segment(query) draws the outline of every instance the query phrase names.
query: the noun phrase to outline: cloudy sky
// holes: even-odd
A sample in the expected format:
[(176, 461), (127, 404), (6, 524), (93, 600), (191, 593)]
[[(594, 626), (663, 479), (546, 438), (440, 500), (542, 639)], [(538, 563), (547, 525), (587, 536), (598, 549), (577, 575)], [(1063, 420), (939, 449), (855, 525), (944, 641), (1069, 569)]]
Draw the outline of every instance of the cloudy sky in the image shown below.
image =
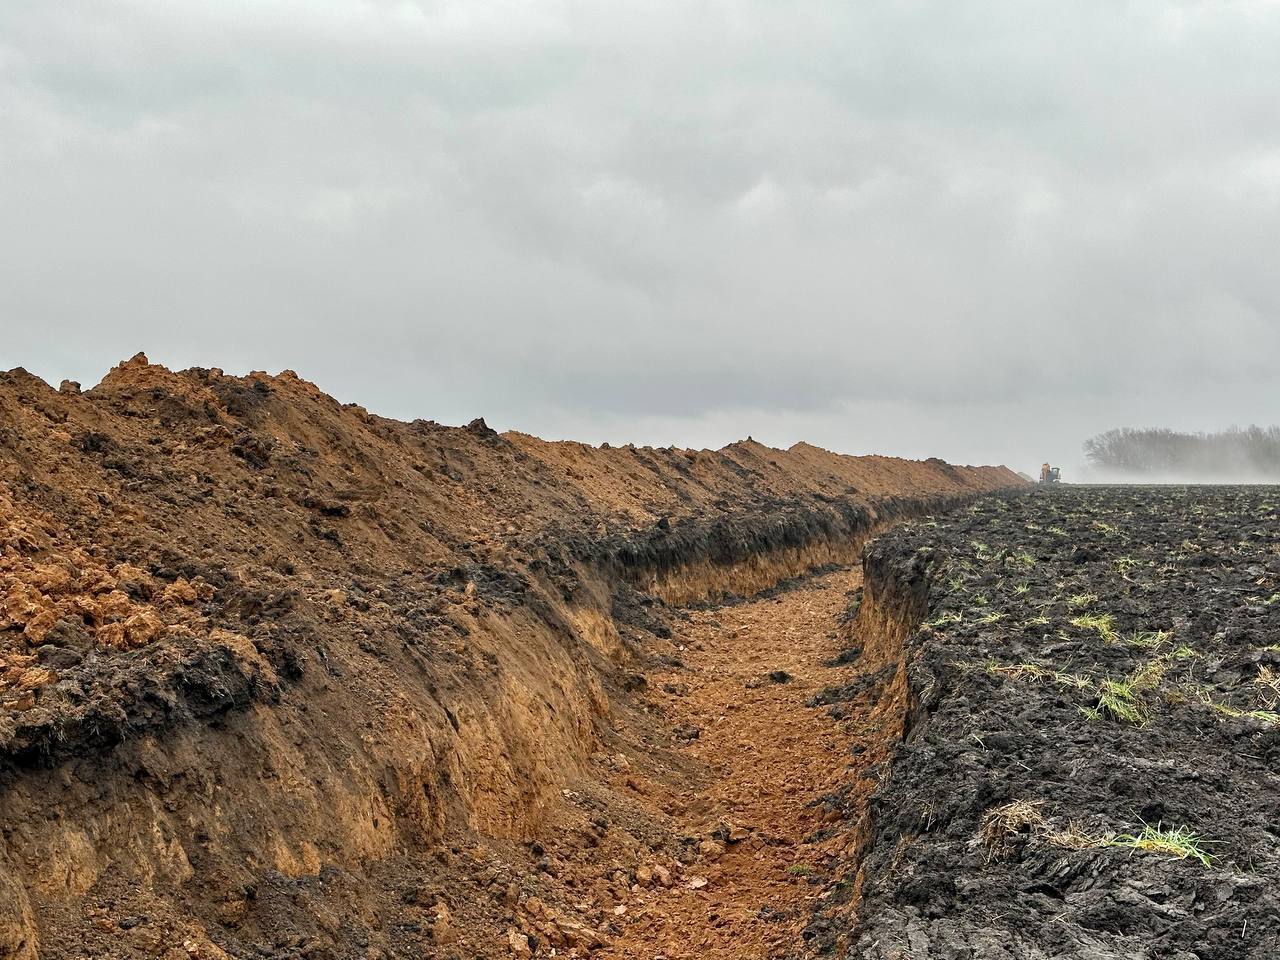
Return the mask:
[(0, 365), (94, 384), (110, 365), (140, 349), (167, 365), (298, 371), (334, 394), (391, 416), (461, 422), (483, 414), (494, 426), (583, 440), (713, 446), (747, 435), (782, 446), (803, 438), (845, 452), (882, 452), (1035, 468), (1042, 459), (1077, 465), (1083, 438), (1112, 426), (1157, 424), (1195, 429), (1280, 419), (1280, 5), (1274, 2), (954, 2), (419, 0), (5, 0), (0, 13)]

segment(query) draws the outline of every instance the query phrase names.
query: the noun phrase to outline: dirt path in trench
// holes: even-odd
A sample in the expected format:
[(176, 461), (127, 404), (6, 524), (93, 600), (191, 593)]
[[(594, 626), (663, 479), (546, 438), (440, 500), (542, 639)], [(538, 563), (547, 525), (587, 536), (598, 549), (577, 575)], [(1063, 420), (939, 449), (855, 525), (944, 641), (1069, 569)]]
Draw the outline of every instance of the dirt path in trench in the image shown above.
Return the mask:
[(860, 584), (860, 570), (847, 570), (812, 578), (777, 596), (696, 613), (678, 638), (685, 667), (649, 676), (650, 690), (661, 699), (673, 729), (700, 732), (683, 750), (709, 770), (705, 783), (667, 785), (666, 795), (652, 798), (672, 812), (684, 835), (702, 839), (703, 853), (666, 889), (659, 882), (635, 892), (625, 907), (623, 933), (603, 955), (616, 958), (779, 958), (804, 954), (802, 933), (815, 901), (835, 890), (828, 864), (853, 841), (849, 825), (822, 799), (838, 788), (854, 784), (855, 804), (862, 803), (875, 784), (859, 778), (865, 768), (884, 756), (885, 744), (876, 742), (871, 704), (848, 704), (844, 719), (833, 718), (826, 707), (805, 705), (823, 688), (848, 682), (858, 674), (858, 665), (831, 666), (840, 649), (837, 619), (849, 602), (847, 592)]

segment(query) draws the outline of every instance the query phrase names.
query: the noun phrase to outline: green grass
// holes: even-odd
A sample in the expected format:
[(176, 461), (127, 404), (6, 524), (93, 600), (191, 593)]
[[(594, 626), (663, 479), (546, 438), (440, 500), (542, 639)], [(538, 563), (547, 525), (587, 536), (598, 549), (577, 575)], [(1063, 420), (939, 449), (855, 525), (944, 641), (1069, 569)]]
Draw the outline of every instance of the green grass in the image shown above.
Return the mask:
[(1193, 858), (1206, 867), (1210, 867), (1214, 858), (1205, 848), (1209, 842), (1185, 826), (1166, 829), (1161, 825), (1144, 824), (1143, 830), (1137, 834), (1124, 834), (1111, 837), (1105, 844), (1109, 846), (1123, 847), (1157, 853), (1184, 859)]
[(1099, 599), (1098, 595), (1093, 593), (1082, 593), (1069, 596), (1067, 599), (1068, 606), (1075, 609), (1086, 607), (1096, 603)]
[(1003, 664), (992, 662), (986, 668), (988, 673), (1001, 675), (1020, 680), (1048, 680), (1077, 689), (1085, 689), (1092, 686), (1092, 681), (1086, 677), (1046, 668), (1031, 663)]
[(1200, 699), (1204, 704), (1220, 714), (1233, 719), (1247, 718), (1273, 724), (1280, 723), (1280, 712), (1259, 709), (1249, 710), (1238, 708), (1228, 704), (1213, 700), (1207, 691), (1201, 690)]
[(1069, 822), (1065, 828), (1054, 827), (1044, 813), (1045, 801), (1020, 801), (1008, 803), (987, 813), (983, 820), (980, 834), (988, 853), (988, 861), (1000, 858), (1006, 851), (1009, 838), (1020, 832), (1030, 830), (1042, 834), (1050, 844), (1069, 849), (1080, 849), (1110, 847), (1130, 849), (1183, 859), (1194, 859), (1205, 867), (1210, 867), (1216, 857), (1206, 849), (1214, 844), (1186, 826), (1167, 828), (1161, 823), (1155, 825), (1144, 823), (1141, 832), (1120, 834), (1111, 833), (1089, 834), (1076, 822)]
[(1136, 631), (1121, 638), (1125, 644), (1135, 647), (1149, 649), (1157, 649), (1167, 641), (1169, 633), (1162, 631)]
[(963, 622), (963, 617), (958, 613), (951, 611), (945, 611), (932, 620), (926, 622), (924, 626), (931, 627), (938, 627), (950, 624), (957, 624)]
[(1096, 632), (1107, 641), (1114, 641), (1118, 639), (1113, 614), (1098, 614), (1096, 615), (1083, 615), (1072, 618), (1069, 623), (1078, 628)]
[(1137, 692), (1153, 689), (1158, 686), (1172, 664), (1172, 657), (1156, 657), (1132, 671), (1125, 681), (1132, 691)]
[(1149, 721), (1149, 715), (1146, 706), (1138, 696), (1138, 692), (1131, 680), (1104, 680), (1099, 684), (1097, 705), (1091, 710), (1084, 710), (1085, 714), (1092, 719), (1110, 718), (1136, 726), (1143, 726)]

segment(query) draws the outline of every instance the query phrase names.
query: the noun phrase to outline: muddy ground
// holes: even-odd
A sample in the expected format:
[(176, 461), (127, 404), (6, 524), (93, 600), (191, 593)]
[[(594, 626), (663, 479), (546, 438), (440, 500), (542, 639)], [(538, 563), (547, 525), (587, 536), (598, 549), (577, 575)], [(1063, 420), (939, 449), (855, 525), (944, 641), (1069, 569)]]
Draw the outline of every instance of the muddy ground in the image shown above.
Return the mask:
[(876, 541), (865, 556), (866, 594), (851, 635), (870, 645), (897, 631), (904, 639), (900, 656), (884, 655), (886, 677), (905, 672), (905, 740), (881, 771), (862, 848), (847, 860), (845, 888), (821, 907), (806, 933), (818, 950), (852, 958), (1148, 958), (1152, 960), (1260, 960), (1280, 956), (1280, 533), (1280, 489), (1272, 487), (1112, 488), (1063, 487), (1020, 498), (986, 500), (957, 515), (908, 524)]

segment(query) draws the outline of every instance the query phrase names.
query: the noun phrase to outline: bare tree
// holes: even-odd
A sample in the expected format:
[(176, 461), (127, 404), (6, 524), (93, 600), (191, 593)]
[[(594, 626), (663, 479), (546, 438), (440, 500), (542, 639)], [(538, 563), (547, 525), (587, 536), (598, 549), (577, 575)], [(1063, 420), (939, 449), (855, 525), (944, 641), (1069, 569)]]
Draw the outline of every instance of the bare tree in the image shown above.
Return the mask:
[(1236, 428), (1214, 433), (1186, 433), (1164, 428), (1122, 428), (1110, 430), (1089, 439), (1083, 445), (1084, 453), (1094, 465), (1109, 472), (1125, 475), (1200, 478), (1280, 479), (1280, 426)]

